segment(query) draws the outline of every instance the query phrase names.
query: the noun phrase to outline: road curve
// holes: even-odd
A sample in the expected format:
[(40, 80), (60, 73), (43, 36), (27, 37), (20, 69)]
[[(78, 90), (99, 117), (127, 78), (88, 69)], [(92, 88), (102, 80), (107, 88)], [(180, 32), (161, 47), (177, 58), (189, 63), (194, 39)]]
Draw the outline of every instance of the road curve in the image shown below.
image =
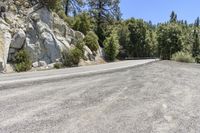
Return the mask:
[[(128, 69), (123, 69), (116, 72), (105, 73), (85, 76), (86, 77), (76, 77), (69, 79), (61, 79), (49, 82), (42, 82), (33, 86), (26, 84), (14, 87), (11, 89), (4, 89), (0, 90), (0, 133), (59, 133), (176, 133), (189, 133), (200, 132), (200, 89), (199, 85), (200, 81), (200, 65), (179, 63), (167, 61), (160, 61), (137, 67), (132, 67)], [(13, 80), (7, 77), (3, 75), (6, 80)]]
[(144, 60), (132, 60), (117, 62), (104, 64), (98, 65), (87, 66), (71, 68), (55, 70), (40, 71), (32, 72), (16, 73), (10, 74), (0, 75), (0, 89), (10, 88), (12, 85), (12, 88), (18, 86), (18, 84), (23, 84), (32, 83), (30, 84), (36, 83), (45, 82), (43, 81), (49, 82), (53, 80), (53, 81), (65, 78), (79, 77), (84, 76), (95, 74), (100, 74), (110, 72), (114, 72), (120, 70), (138, 66), (154, 62), (159, 60), (157, 59), (148, 59)]

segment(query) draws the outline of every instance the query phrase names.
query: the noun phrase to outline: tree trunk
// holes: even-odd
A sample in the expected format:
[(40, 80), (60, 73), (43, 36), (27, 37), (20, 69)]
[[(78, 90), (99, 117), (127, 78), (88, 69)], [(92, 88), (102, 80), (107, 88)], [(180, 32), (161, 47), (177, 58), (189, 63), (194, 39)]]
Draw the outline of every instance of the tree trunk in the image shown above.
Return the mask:
[(69, 13), (69, 7), (70, 1), (68, 0), (66, 0), (65, 7), (65, 13), (67, 17)]

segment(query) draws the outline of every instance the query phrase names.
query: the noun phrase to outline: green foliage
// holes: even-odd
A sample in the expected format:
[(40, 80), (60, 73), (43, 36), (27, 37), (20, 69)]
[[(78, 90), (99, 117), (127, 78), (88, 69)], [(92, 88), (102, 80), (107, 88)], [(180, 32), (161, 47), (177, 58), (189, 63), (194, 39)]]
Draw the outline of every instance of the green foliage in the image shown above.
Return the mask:
[(200, 44), (199, 31), (196, 29), (195, 28), (193, 35), (193, 39), (194, 39), (192, 47), (192, 53), (193, 57), (195, 57), (199, 55), (200, 55)]
[(61, 69), (63, 67), (62, 63), (55, 63), (54, 66), (55, 69)]
[(117, 56), (118, 55), (120, 46), (119, 45), (118, 37), (115, 31), (113, 31), (111, 35), (110, 33), (110, 36), (106, 38), (106, 40), (104, 42), (104, 47), (105, 45), (104, 49), (106, 57), (106, 59), (108, 59), (110, 61), (114, 61)]
[(84, 58), (84, 52), (85, 48), (84, 50), (85, 43), (83, 39), (81, 39), (77, 41), (75, 45), (76, 48), (80, 50), (81, 54), (81, 58)]
[(128, 56), (131, 57), (149, 57), (150, 55), (150, 44), (148, 44), (148, 42), (147, 37), (146, 39), (149, 30), (147, 24), (142, 20), (135, 19), (131, 19), (127, 21), (128, 25), (128, 28), (130, 32), (130, 43), (128, 47), (126, 48), (127, 50)]
[(176, 22), (177, 22), (177, 15), (173, 10), (170, 16), (170, 21), (171, 23)]
[(187, 52), (179, 51), (181, 52), (178, 52), (172, 55), (172, 60), (179, 62), (192, 63), (196, 62), (195, 61), (195, 59), (191, 56), (193, 55)]
[(39, 0), (40, 2), (41, 3), (46, 6), (50, 9), (56, 10), (60, 8), (61, 4), (61, 0)]
[(199, 27), (200, 25), (200, 18), (198, 16), (194, 23), (195, 28), (196, 27)]
[(153, 30), (148, 30), (146, 36), (146, 41), (145, 39), (146, 43), (147, 44), (148, 44), (150, 49), (149, 50), (149, 56), (152, 57), (158, 57), (158, 48), (157, 35), (155, 31)]
[(161, 25), (158, 27), (157, 33), (158, 39), (157, 37), (158, 43), (158, 52), (161, 58), (161, 59), (165, 59), (169, 60), (173, 54), (177, 52), (182, 50), (183, 44), (183, 38), (182, 27), (179, 25), (175, 23), (171, 23), (167, 24)]
[(92, 52), (96, 52), (99, 48), (98, 38), (96, 34), (93, 32), (92, 31), (88, 32), (88, 33), (84, 39), (86, 47), (87, 45), (88, 47)]
[(200, 63), (200, 55), (199, 55), (195, 57), (195, 59), (196, 63)]
[(57, 12), (58, 16), (62, 19), (68, 24), (70, 24), (68, 25), (72, 27), (74, 21), (73, 18), (66, 16), (65, 12), (63, 11), (65, 10), (58, 10)]
[(127, 51), (128, 53), (129, 44), (131, 43), (130, 40), (130, 32), (127, 25), (125, 24), (127, 23), (123, 23), (119, 25), (117, 29), (119, 39), (119, 43), (121, 47), (120, 51), (120, 55), (121, 57), (119, 58), (124, 58), (128, 56)]
[(121, 14), (119, 5), (120, 1), (118, 0), (88, 0), (88, 5), (90, 12), (90, 14), (94, 17), (95, 23), (95, 32), (97, 35), (99, 39), (99, 43), (103, 48), (103, 43), (106, 37), (105, 32), (107, 30), (107, 26), (113, 23), (121, 18)]
[[(174, 54), (180, 51), (185, 51), (192, 54), (194, 58), (198, 61), (200, 54), (200, 37), (199, 39), (200, 31), (200, 21), (198, 17), (193, 24), (188, 25), (187, 21), (177, 19), (177, 15), (173, 10), (170, 16), (170, 20), (164, 24), (160, 23), (154, 26), (151, 21), (147, 22), (141, 19), (134, 19), (134, 18), (127, 20), (120, 20), (121, 16), (120, 10), (119, 6), (120, 0), (97, 0), (99, 1), (91, 0), (86, 1), (80, 0), (65, 0), (61, 2), (61, 0), (38, 0), (42, 3), (57, 12), (58, 15), (75, 30), (79, 31), (86, 35), (85, 39), (73, 42), (81, 58), (84, 58), (84, 45), (88, 46), (94, 54), (98, 50), (99, 46), (101, 47), (105, 47), (106, 58), (109, 60), (114, 60), (117, 56), (123, 59), (127, 57), (139, 58), (150, 57), (161, 57), (161, 59), (171, 59)], [(89, 11), (84, 10), (85, 4)], [(111, 32), (115, 29), (116, 33)], [(74, 55), (69, 52), (71, 57)], [(75, 17), (68, 17), (73, 15)]]
[(77, 12), (80, 12), (82, 7), (85, 5), (85, 1), (83, 0), (63, 0), (63, 5), (64, 3), (63, 7), (65, 7), (65, 12), (66, 16), (72, 15), (76, 16)]
[(82, 13), (75, 17), (74, 24), (73, 25), (73, 29), (81, 32), (86, 35), (88, 32), (92, 30), (93, 26), (92, 20), (90, 16), (85, 12), (83, 13)]
[(23, 50), (19, 50), (21, 51), (17, 52), (17, 54), (16, 54), (14, 63), (15, 69), (17, 72), (21, 72), (30, 70), (32, 67), (32, 61), (31, 63), (30, 58), (27, 51)]
[(71, 67), (78, 66), (79, 63), (82, 56), (82, 51), (76, 47), (69, 50), (70, 51), (65, 51), (62, 53), (63, 65), (67, 67)]

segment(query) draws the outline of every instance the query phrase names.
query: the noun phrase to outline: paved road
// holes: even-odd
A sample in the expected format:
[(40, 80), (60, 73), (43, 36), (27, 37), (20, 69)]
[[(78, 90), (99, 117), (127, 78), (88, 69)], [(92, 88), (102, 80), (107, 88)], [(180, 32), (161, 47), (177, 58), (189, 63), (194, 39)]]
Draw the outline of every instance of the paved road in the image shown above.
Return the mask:
[(33, 132), (42, 133), (127, 133), (200, 133), (200, 66), (193, 64), (184, 64), (167, 61), (161, 61), (159, 62), (153, 63), (138, 67), (120, 70), (117, 72), (94, 75), (69, 79), (63, 79), (49, 82), (45, 82), (31, 86), (27, 84), (10, 89), (6, 89), (0, 90), (0, 133), (29, 133)]
[(3, 75), (5, 74), (0, 74), (0, 90), (4, 86), (8, 84), (24, 83), (31, 82), (36, 82), (45, 80), (48, 81), (56, 79), (62, 79), (68, 77), (74, 77), (78, 76), (95, 74), (100, 73), (104, 73), (119, 70), (141, 65), (157, 61), (157, 59), (147, 59), (145, 60), (133, 60), (110, 63), (100, 65), (96, 65), (80, 67), (64, 69), (56, 70), (41, 71), (33, 72), (17, 73), (9, 74)]

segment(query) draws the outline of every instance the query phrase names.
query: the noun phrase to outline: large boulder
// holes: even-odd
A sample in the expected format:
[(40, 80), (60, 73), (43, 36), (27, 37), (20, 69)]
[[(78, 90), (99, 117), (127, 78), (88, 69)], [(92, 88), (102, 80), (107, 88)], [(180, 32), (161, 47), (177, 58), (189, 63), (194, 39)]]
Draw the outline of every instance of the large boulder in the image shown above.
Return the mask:
[(36, 11), (36, 14), (38, 14), (40, 19), (40, 21), (41, 21), (46, 24), (47, 24), (49, 28), (52, 28), (53, 26), (53, 17), (51, 12), (45, 7), (42, 8)]
[(68, 27), (67, 27), (65, 22), (58, 17), (58, 15), (54, 14), (52, 15), (54, 15), (53, 26), (54, 31), (56, 35), (64, 37), (66, 37), (66, 35)]
[(20, 31), (17, 31), (13, 37), (11, 44), (11, 48), (17, 49), (21, 49), (23, 46), (25, 42), (26, 36), (25, 32), (21, 29), (18, 30)]
[(0, 20), (0, 71), (2, 71), (6, 69), (6, 66), (8, 57), (9, 49), (11, 41), (11, 34), (9, 32), (9, 28), (5, 21), (4, 22), (1, 18)]
[(44, 59), (48, 59), (48, 61), (46, 60), (48, 64), (55, 62), (57, 59), (61, 58), (61, 54), (60, 49), (57, 42), (56, 41), (53, 35), (49, 32), (43, 32), (41, 35), (41, 41), (44, 43), (40, 46), (42, 46), (42, 50), (45, 50), (42, 52), (43, 56)]
[(55, 62), (56, 60), (61, 58), (61, 53), (62, 43), (58, 41), (53, 32), (51, 26), (52, 28), (52, 17), (51, 13), (46, 7), (40, 9), (31, 15), (30, 18), (31, 19), (27, 25), (26, 34), (27, 32), (26, 44), (25, 48), (27, 49), (30, 55), (33, 62), (41, 61), (45, 61), (48, 64)]
[(85, 38), (84, 34), (78, 31), (75, 31), (75, 38), (76, 40), (80, 40)]

